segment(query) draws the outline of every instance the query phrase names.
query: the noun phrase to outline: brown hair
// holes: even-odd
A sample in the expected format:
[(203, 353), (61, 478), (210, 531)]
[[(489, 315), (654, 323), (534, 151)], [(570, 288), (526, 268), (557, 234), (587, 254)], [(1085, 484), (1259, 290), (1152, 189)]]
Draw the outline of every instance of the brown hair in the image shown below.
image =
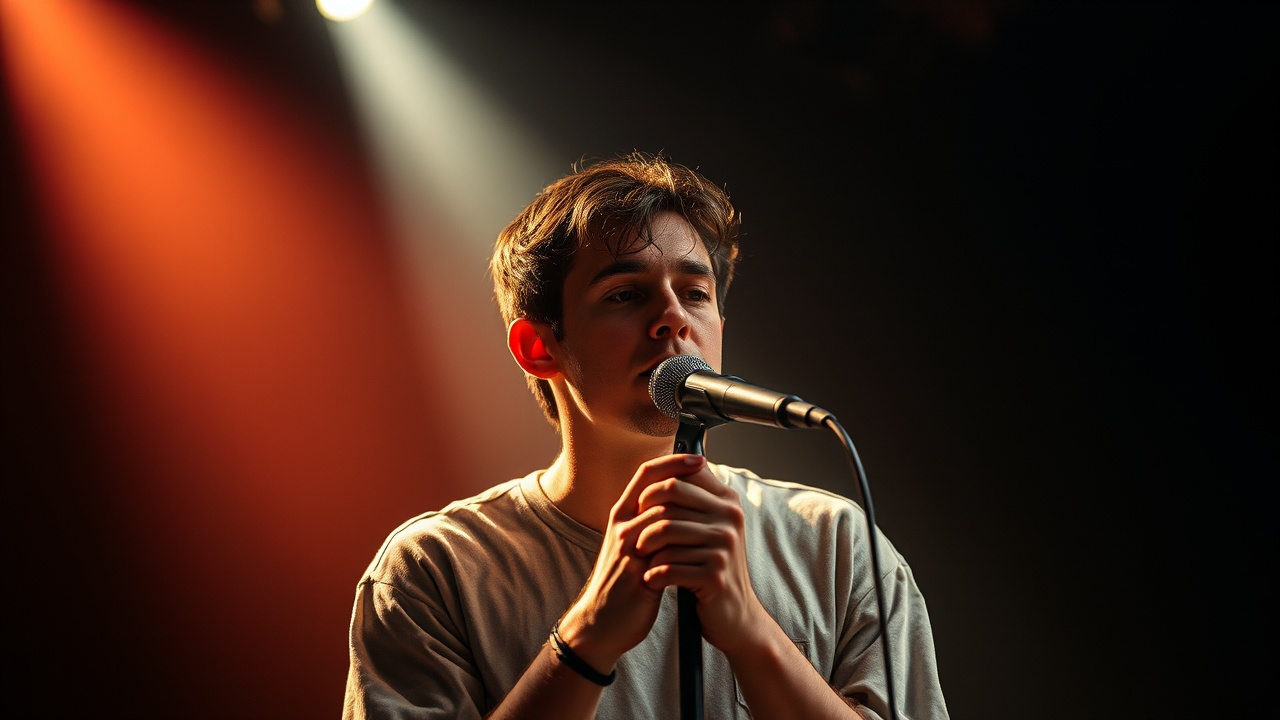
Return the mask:
[[(725, 192), (692, 169), (666, 160), (663, 156), (637, 153), (575, 169), (575, 172), (550, 185), (498, 235), (490, 265), (495, 285), (495, 296), (506, 326), (519, 317), (550, 326), (557, 339), (563, 339), (563, 284), (579, 249), (594, 245), (617, 255), (638, 250), (652, 243), (648, 228), (660, 212), (677, 212), (695, 230), (710, 256), (716, 283), (717, 303), (723, 314), (724, 301), (738, 255), (738, 233), (740, 221)], [(529, 375), (526, 380), (552, 424), (558, 428), (557, 406), (548, 382)]]

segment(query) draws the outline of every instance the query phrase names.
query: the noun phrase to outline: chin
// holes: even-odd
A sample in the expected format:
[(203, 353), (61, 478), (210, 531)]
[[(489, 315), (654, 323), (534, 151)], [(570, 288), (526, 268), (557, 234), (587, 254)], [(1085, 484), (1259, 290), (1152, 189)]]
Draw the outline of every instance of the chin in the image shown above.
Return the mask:
[(637, 414), (631, 418), (630, 424), (634, 430), (652, 437), (674, 438), (678, 428), (678, 421), (661, 413), (655, 408), (649, 408), (645, 412)]

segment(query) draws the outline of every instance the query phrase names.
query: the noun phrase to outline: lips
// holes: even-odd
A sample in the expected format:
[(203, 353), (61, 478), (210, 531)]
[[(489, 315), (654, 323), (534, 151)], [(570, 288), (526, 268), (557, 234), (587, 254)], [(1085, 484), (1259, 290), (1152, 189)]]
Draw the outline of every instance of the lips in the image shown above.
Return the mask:
[(652, 363), (648, 365), (646, 369), (639, 374), (646, 382), (649, 380), (654, 372), (662, 363), (671, 358), (681, 355), (698, 354), (687, 352), (670, 352), (656, 358)]
[(663, 355), (652, 362), (645, 370), (640, 373), (641, 377), (643, 377), (647, 380), (657, 368), (663, 362), (669, 358), (675, 356), (675, 354), (671, 354), (669, 355)]
[(638, 379), (647, 387), (654, 372), (662, 360), (657, 361), (638, 374)]

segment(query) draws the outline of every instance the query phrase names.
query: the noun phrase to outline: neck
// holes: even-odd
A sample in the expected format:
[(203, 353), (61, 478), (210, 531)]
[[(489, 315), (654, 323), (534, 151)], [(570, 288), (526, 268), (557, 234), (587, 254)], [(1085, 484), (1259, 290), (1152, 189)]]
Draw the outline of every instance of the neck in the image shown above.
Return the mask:
[(558, 509), (589, 528), (603, 532), (607, 525), (610, 511), (629, 483), (642, 463), (672, 452), (674, 437), (654, 437), (632, 434), (622, 436), (600, 437), (598, 433), (566, 425), (562, 427), (562, 451), (540, 479), (541, 486)]

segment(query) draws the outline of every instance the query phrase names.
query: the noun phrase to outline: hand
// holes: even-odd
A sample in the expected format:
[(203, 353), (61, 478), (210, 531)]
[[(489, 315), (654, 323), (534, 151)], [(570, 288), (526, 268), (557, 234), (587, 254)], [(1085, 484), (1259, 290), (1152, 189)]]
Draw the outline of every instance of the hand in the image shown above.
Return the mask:
[(639, 551), (636, 543), (651, 525), (662, 520), (662, 511), (653, 509), (641, 516), (642, 496), (651, 487), (703, 475), (702, 483), (719, 484), (706, 468), (705, 458), (694, 455), (673, 455), (649, 461), (641, 465), (611, 511), (601, 550), (584, 591), (560, 620), (560, 633), (565, 642), (592, 667), (603, 673), (609, 672), (620, 656), (643, 640), (648, 634), (657, 616), (664, 584), (646, 581), (651, 564), (646, 553)]
[(673, 585), (691, 590), (697, 598), (703, 638), (730, 656), (736, 647), (747, 647), (767, 616), (752, 587), (747, 567), (744, 531), (744, 514), (737, 493), (717, 479), (699, 456), (677, 456), (696, 460), (696, 472), (651, 483), (640, 493), (637, 523), (643, 526), (636, 543), (636, 552), (648, 561), (643, 583), (654, 592)]

